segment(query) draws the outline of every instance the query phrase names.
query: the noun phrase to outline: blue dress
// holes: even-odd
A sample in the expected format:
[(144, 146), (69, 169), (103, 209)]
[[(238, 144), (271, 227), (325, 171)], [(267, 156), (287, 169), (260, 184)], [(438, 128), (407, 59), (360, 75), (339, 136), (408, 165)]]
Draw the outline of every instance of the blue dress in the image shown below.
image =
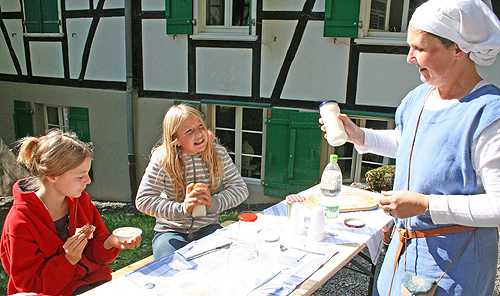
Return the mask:
[[(416, 134), (411, 163), (409, 190), (424, 194), (447, 195), (475, 195), (477, 188), (477, 179), (472, 166), (471, 153), (471, 145), (484, 128), (500, 118), (500, 89), (492, 85), (487, 85), (462, 98), (459, 102), (441, 110), (423, 110)], [(395, 233), (386, 254), (377, 283), (375, 295), (387, 296), (392, 282), (391, 296), (401, 296), (402, 274), (406, 271), (423, 278), (438, 280), (467, 243), (473, 232), (472, 230), (439, 236), (420, 238), (408, 240), (407, 248), (402, 252), (393, 278), (394, 264), (399, 243), (399, 234)], [(498, 255), (498, 229), (494, 227), (484, 227), (479, 229), (461, 255), (439, 282), (435, 295), (493, 295)], [(407, 190), (409, 155), (420, 111), (431, 86), (424, 83), (408, 94), (396, 111), (396, 124), (401, 132), (401, 140), (397, 151), (394, 190)], [(405, 225), (405, 219), (394, 219), (397, 227), (415, 231), (444, 227), (452, 225), (435, 225), (429, 216), (419, 215), (406, 219), (409, 225)]]

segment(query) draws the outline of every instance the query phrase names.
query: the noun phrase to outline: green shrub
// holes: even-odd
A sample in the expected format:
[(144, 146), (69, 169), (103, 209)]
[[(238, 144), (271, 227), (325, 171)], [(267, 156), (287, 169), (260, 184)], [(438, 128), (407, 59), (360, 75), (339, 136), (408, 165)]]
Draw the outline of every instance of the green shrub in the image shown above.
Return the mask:
[(393, 185), (395, 169), (395, 165), (389, 165), (387, 166), (383, 166), (369, 171), (365, 174), (366, 182), (371, 189), (378, 192), (384, 191), (388, 191), (393, 189)]

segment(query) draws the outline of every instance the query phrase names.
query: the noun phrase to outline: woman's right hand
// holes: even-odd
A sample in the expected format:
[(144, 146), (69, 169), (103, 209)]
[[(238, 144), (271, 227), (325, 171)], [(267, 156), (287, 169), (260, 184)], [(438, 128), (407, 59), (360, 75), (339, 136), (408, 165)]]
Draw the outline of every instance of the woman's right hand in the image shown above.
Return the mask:
[(65, 253), (65, 258), (67, 259), (70, 264), (74, 265), (79, 261), (81, 260), (83, 251), (88, 241), (84, 233), (77, 233), (71, 237), (69, 237), (65, 243), (64, 242), (63, 248), (66, 254)]
[[(348, 137), (346, 141), (350, 142), (359, 147), (364, 147), (364, 131), (360, 128), (352, 121), (349, 118), (346, 114), (339, 113), (337, 116), (342, 122), (344, 126), (345, 131)], [(321, 130), (326, 132), (326, 126), (324, 126), (324, 122), (322, 118), (321, 119), (320, 117), (319, 122), (321, 125)], [(325, 132), (325, 138), (327, 138), (327, 134)]]

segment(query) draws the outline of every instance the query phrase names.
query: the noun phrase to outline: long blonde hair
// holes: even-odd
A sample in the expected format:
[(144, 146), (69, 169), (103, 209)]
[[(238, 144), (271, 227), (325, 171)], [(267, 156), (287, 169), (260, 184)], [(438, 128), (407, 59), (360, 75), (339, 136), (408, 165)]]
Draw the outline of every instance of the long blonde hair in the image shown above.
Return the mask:
[(24, 137), (17, 142), (20, 147), (17, 161), (26, 167), (33, 177), (27, 185), (27, 190), (36, 190), (42, 185), (45, 177), (53, 177), (62, 175), (67, 171), (78, 167), (88, 157), (92, 158), (93, 154), (92, 147), (92, 143), (85, 143), (79, 140), (74, 132), (63, 132), (58, 129), (52, 129), (46, 135), (38, 137)]
[[(160, 146), (153, 149), (154, 151), (160, 148), (164, 148), (165, 152), (158, 162), (165, 172), (173, 186), (175, 191), (175, 200), (181, 202), (184, 200), (187, 186), (185, 177), (186, 169), (184, 155), (181, 147), (177, 146), (177, 140), (175, 136), (182, 122), (189, 117), (194, 117), (200, 121), (204, 128), (208, 130), (199, 112), (195, 109), (184, 104), (171, 106), (164, 116), (163, 124), (162, 141)], [(224, 176), (224, 167), (222, 158), (216, 150), (216, 144), (208, 138), (206, 149), (201, 154), (202, 160), (207, 167), (210, 179), (209, 189), (212, 194), (218, 187)]]

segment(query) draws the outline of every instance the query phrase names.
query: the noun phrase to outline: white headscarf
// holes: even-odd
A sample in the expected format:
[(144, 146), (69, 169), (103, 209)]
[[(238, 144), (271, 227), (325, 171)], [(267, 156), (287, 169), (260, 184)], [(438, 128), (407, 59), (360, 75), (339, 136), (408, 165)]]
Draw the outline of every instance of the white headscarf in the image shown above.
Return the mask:
[(480, 0), (431, 0), (424, 3), (416, 9), (411, 19), (410, 24), (417, 29), (448, 39), (456, 43), (463, 52), (469, 53), (472, 61), (481, 66), (488, 66), (493, 64), (497, 55), (500, 51), (500, 21), (484, 2)]

